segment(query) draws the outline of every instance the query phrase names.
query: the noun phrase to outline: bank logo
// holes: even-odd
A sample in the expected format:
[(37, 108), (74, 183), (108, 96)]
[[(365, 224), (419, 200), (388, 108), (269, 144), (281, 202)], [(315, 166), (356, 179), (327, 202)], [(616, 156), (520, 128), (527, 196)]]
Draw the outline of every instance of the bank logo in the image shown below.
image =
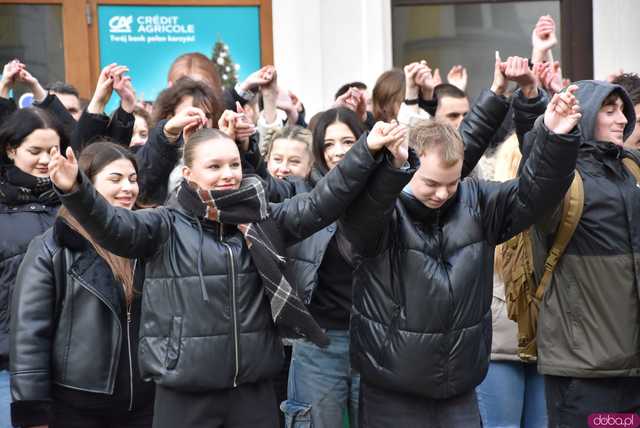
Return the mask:
[(132, 33), (131, 26), (133, 22), (133, 16), (114, 16), (110, 18), (109, 23), (109, 29), (110, 33)]
[(640, 425), (640, 416), (633, 413), (626, 414), (618, 413), (596, 413), (589, 416), (588, 421), (590, 428), (602, 427), (613, 428), (638, 428)]

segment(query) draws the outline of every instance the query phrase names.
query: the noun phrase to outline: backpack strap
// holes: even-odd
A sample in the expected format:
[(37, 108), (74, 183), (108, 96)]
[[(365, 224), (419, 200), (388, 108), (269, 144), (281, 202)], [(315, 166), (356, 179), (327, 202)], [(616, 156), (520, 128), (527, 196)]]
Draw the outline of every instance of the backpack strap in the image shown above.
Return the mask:
[(640, 167), (636, 161), (630, 157), (626, 157), (621, 160), (626, 168), (634, 177), (637, 183), (640, 183)]
[(584, 204), (584, 190), (582, 178), (576, 169), (572, 183), (564, 198), (560, 222), (551, 248), (545, 262), (543, 275), (536, 292), (537, 299), (541, 300), (546, 288), (550, 283), (557, 264), (573, 235), (582, 215)]

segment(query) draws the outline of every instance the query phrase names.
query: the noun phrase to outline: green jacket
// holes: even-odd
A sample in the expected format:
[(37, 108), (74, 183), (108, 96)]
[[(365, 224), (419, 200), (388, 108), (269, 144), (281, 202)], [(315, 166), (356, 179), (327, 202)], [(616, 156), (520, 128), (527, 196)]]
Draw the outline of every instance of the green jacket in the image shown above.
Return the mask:
[[(640, 376), (640, 189), (632, 175), (623, 167), (622, 158), (628, 154), (620, 147), (608, 142), (594, 141), (594, 131), (596, 115), (604, 99), (614, 91), (619, 92), (625, 104), (624, 111), (628, 121), (624, 134), (626, 138), (633, 130), (635, 119), (633, 106), (627, 94), (621, 87), (604, 82), (584, 81), (578, 83), (579, 89), (576, 95), (580, 102), (583, 114), (580, 125), (583, 140), (578, 154), (577, 169), (583, 178), (585, 200), (583, 214), (575, 232), (558, 264), (551, 283), (545, 292), (538, 322), (538, 368), (542, 374), (575, 377), (605, 377)], [(560, 208), (533, 229), (536, 279), (540, 280), (544, 267), (544, 261), (552, 242), (560, 215)]]

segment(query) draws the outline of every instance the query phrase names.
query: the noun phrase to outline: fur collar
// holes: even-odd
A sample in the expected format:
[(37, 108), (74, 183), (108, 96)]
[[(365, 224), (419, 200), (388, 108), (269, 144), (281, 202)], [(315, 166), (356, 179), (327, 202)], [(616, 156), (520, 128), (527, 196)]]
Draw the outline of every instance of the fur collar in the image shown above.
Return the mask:
[(90, 243), (81, 235), (70, 227), (61, 217), (56, 217), (53, 227), (53, 235), (56, 243), (62, 247), (68, 248), (73, 251), (84, 251), (92, 248)]

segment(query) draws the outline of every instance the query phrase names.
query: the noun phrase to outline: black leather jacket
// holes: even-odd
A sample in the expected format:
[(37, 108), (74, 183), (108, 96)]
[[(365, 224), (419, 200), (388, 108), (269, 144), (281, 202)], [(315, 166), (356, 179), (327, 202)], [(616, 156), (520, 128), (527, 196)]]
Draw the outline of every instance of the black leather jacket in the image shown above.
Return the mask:
[(29, 426), (49, 423), (50, 403), (57, 400), (70, 401), (76, 408), (90, 402), (125, 410), (147, 406), (153, 401), (153, 385), (141, 383), (136, 355), (140, 308), (142, 267), (136, 269), (137, 289), (130, 307), (125, 303), (122, 285), (114, 277), (108, 265), (81, 235), (71, 229), (61, 219), (57, 219), (53, 227), (31, 242), (17, 275), (11, 324), (11, 367), (12, 419), (14, 424)]
[(491, 305), (493, 277), (493, 258), (495, 246), (532, 224), (543, 213), (557, 204), (571, 183), (576, 162), (579, 134), (551, 135), (542, 124), (538, 134), (539, 140), (519, 179), (502, 183), (486, 182), (468, 178), (461, 182), (456, 194), (439, 210), (429, 209), (410, 195), (401, 192), (411, 177), (411, 171), (393, 169), (390, 165), (381, 166), (371, 178), (367, 188), (346, 213), (344, 229), (360, 259), (355, 270), (350, 352), (353, 366), (360, 372), (362, 381), (387, 389), (438, 399), (447, 398), (470, 391), (486, 376), (491, 348)]
[[(140, 257), (144, 259), (146, 269), (140, 337), (139, 359), (143, 376), (169, 388), (188, 391), (203, 391), (229, 388), (239, 384), (262, 381), (274, 377), (281, 368), (282, 348), (273, 323), (268, 300), (264, 296), (263, 287), (242, 235), (235, 227), (202, 221), (202, 227), (178, 205), (134, 212), (112, 207), (97, 194), (86, 178), (80, 178), (79, 190), (61, 197), (65, 206), (101, 245), (116, 254), (126, 257)], [(363, 139), (350, 150), (343, 162), (322, 180), (312, 192), (297, 196), (280, 204), (271, 204), (271, 217), (280, 227), (285, 243), (290, 244), (305, 238), (334, 221), (362, 189), (376, 164)], [(202, 286), (207, 290), (208, 301), (203, 298)]]

